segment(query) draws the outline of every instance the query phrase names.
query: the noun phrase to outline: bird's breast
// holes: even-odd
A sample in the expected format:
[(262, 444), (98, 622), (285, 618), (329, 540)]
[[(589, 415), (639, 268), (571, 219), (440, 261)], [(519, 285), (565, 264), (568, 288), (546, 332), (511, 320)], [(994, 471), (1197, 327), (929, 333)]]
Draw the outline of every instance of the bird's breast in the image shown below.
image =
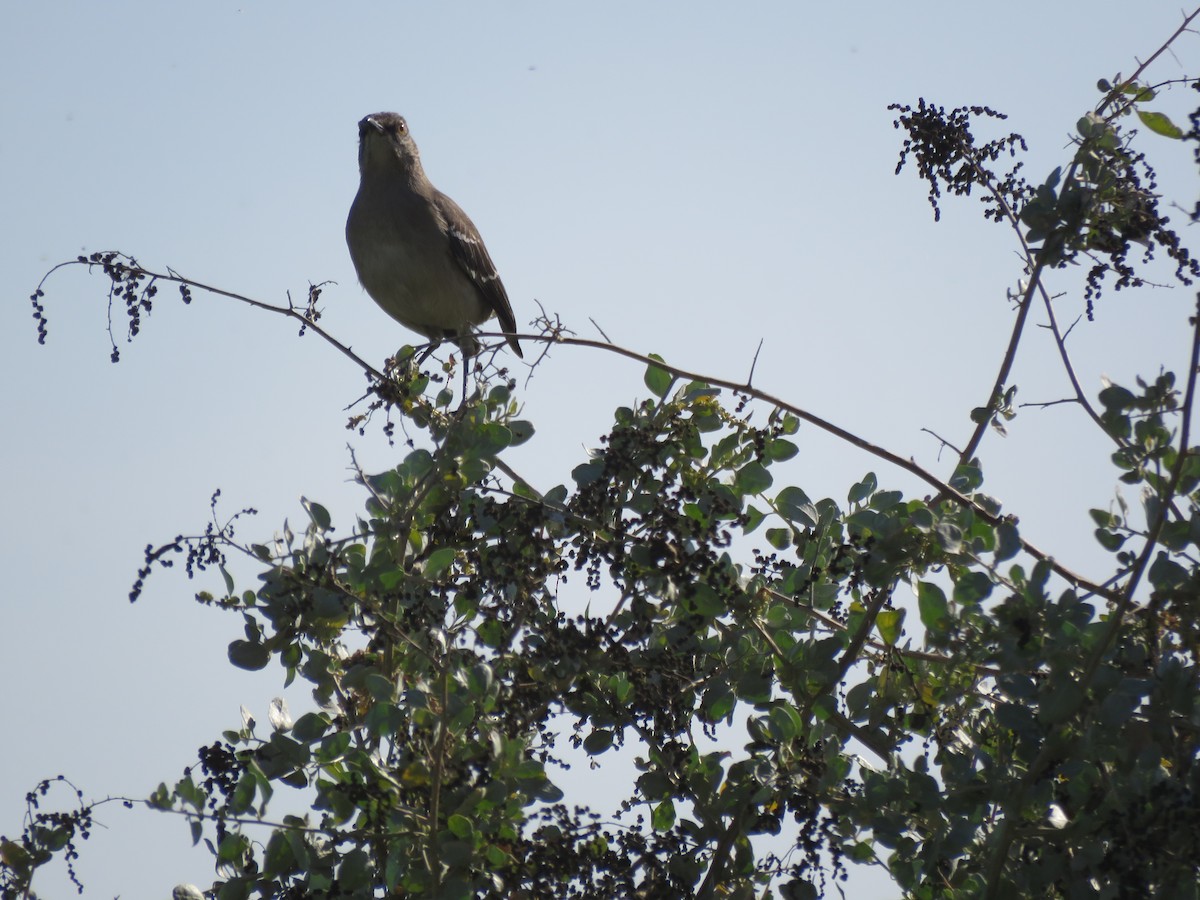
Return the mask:
[(436, 223), (419, 221), (419, 210), (407, 215), (394, 204), (382, 203), (360, 189), (348, 216), (346, 231), (348, 249), (360, 281), (367, 292), (384, 311), (406, 326), (428, 337), (439, 339), (450, 333), (457, 334), (484, 320), (492, 313), (477, 289), (460, 269), (450, 254), (448, 243)]

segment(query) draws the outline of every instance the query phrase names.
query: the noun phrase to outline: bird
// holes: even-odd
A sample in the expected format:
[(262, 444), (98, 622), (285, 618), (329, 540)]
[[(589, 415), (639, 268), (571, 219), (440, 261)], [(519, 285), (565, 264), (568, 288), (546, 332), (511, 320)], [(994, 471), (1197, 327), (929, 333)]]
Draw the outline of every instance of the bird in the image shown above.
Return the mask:
[(404, 117), (391, 111), (364, 116), (358, 123), (360, 184), (346, 220), (346, 239), (350, 256), (362, 287), (389, 316), (432, 342), (418, 361), (419, 365), (443, 340), (452, 340), (468, 359), (477, 354), (480, 346), (472, 328), (495, 315), (511, 349), (524, 358), (516, 336), (516, 324), (509, 298), (476, 226), (456, 202), (433, 186), (424, 172), (418, 149)]

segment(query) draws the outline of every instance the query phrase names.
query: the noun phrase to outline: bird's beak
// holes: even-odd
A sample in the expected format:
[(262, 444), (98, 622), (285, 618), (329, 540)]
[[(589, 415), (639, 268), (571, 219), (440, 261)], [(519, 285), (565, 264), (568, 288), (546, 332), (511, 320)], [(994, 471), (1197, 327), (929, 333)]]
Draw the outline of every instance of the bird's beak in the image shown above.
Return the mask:
[(358, 127), (360, 138), (366, 133), (369, 128), (374, 130), (379, 133), (384, 132), (381, 124), (372, 116), (366, 116), (358, 123)]

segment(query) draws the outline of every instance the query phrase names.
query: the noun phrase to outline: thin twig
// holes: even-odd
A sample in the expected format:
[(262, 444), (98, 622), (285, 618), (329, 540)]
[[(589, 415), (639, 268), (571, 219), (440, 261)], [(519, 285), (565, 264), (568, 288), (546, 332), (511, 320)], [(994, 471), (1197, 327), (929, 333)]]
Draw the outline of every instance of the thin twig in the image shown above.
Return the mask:
[(1078, 379), (1066, 347), (1066, 338), (1078, 322), (1078, 317), (1064, 334), (1060, 331), (1053, 307), (1053, 299), (1043, 285), (1039, 283), (1038, 287), (1049, 321), (1049, 325), (1065, 371), (1075, 393), (1075, 399), (1102, 432), (1120, 445), (1124, 442), (1109, 430), (1087, 397)]
[(1187, 30), (1189, 25), (1200, 13), (1200, 7), (1185, 16), (1184, 20), (1176, 30), (1148, 59), (1141, 63), (1127, 82), (1134, 82), (1161, 54), (1167, 50), (1170, 46), (1183, 32)]
[(752, 384), (755, 371), (756, 371), (757, 362), (763, 346), (763, 339), (760, 338), (760, 340), (753, 357), (749, 373), (746, 381), (747, 385)]
[[(920, 430), (932, 436), (941, 444), (943, 448), (948, 448), (953, 451), (961, 457), (962, 453), (961, 449), (950, 442), (937, 433), (928, 428), (922, 427)], [(939, 459), (940, 457), (940, 449), (939, 451)]]
[(593, 317), (589, 317), (589, 321), (609, 344), (613, 343), (611, 339)]
[[(138, 266), (130, 266), (118, 263), (111, 263), (112, 268), (161, 280), (189, 286), (213, 294), (237, 300), (259, 309), (297, 320), (356, 363), (359, 367), (370, 374), (381, 382), (386, 380), (384, 375), (323, 329), (291, 306), (285, 307), (256, 300), (247, 296), (212, 286), (175, 274), (156, 273)], [(72, 264), (94, 266), (99, 264), (86, 259), (71, 261), (62, 265)]]
[[(1001, 204), (1017, 235), (1027, 259), (1032, 261), (1029, 282), (1021, 298), (1016, 319), (1002, 360), (985, 408), (990, 412), (997, 399), (1001, 395), (1010, 375), (1032, 303), (1033, 292), (1039, 284), (1044, 265), (1041, 257), (1033, 262), (1033, 255), (1020, 232), (1019, 222), (1000, 193), (988, 181), (994, 195)], [(981, 418), (959, 457), (960, 464), (967, 464), (971, 461), (993, 417), (989, 414)]]
[(1048, 401), (1040, 401), (1036, 402), (1032, 401), (1018, 404), (1018, 408), (1030, 408), (1041, 409), (1064, 404), (1079, 404), (1080, 400), (1076, 397), (1068, 397), (1056, 400)]

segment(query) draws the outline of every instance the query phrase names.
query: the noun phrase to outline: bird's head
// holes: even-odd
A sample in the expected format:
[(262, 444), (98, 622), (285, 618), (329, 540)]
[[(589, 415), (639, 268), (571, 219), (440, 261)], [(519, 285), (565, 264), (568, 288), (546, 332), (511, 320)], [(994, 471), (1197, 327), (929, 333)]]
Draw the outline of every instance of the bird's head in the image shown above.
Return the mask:
[(359, 157), (360, 173), (366, 175), (368, 171), (407, 170), (420, 167), (418, 150), (410, 134), (405, 119), (396, 113), (382, 112), (366, 116), (358, 123), (359, 135)]

